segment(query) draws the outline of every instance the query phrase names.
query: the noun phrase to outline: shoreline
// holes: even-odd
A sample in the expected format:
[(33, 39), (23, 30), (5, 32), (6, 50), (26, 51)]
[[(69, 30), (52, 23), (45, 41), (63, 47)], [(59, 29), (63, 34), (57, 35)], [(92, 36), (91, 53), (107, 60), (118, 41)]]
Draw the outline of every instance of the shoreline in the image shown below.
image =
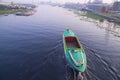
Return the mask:
[(26, 12), (33, 10), (35, 10), (33, 9), (37, 7), (36, 6), (32, 4), (22, 4), (16, 3), (10, 2), (12, 3), (6, 2), (0, 2), (0, 15), (11, 14), (18, 12), (24, 12), (28, 11)]
[(0, 9), (0, 15), (8, 14), (12, 14), (18, 12), (19, 12), (19, 10), (15, 10), (5, 9)]
[(115, 36), (120, 37), (120, 22), (119, 24), (112, 21), (109, 21), (105, 18), (103, 18), (99, 16), (95, 17), (97, 16), (93, 16), (93, 13), (91, 17), (89, 14), (89, 17), (83, 14), (86, 14), (75, 10), (70, 10), (73, 11), (76, 15), (77, 14), (79, 18), (80, 16), (80, 20), (81, 20), (94, 23), (96, 26), (102, 29), (106, 29), (104, 30), (108, 31)]
[(115, 21), (104, 17), (96, 14), (94, 13), (88, 12), (78, 11), (73, 9), (69, 9), (79, 16), (84, 16), (82, 17), (90, 18), (94, 20), (99, 20), (101, 22), (107, 21), (110, 22), (120, 25), (120, 22), (117, 22)]

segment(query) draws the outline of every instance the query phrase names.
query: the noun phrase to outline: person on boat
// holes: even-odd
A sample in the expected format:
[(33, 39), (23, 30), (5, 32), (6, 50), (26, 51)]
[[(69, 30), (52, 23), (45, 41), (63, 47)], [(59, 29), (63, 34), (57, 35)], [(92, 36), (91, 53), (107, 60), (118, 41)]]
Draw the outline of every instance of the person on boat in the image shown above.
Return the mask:
[[(69, 68), (71, 75), (73, 72), (73, 76), (72, 74), (73, 78), (71, 79), (76, 80), (83, 80), (84, 73), (82, 72), (80, 72), (74, 69), (68, 64), (67, 63), (68, 70)], [(72, 72), (72, 73), (71, 74), (71, 72)]]
[(78, 75), (78, 80), (83, 80), (83, 72), (79, 72)]
[(74, 80), (83, 80), (83, 73), (76, 70), (73, 70), (74, 74)]

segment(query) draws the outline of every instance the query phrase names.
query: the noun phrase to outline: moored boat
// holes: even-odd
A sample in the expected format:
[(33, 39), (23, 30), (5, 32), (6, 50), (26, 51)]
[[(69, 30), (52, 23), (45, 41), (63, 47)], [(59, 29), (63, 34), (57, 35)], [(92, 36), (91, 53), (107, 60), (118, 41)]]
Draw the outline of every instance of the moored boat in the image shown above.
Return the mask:
[(86, 55), (81, 43), (80, 42), (76, 35), (69, 29), (67, 29), (63, 34), (63, 42), (65, 55), (66, 59), (70, 65), (71, 66), (73, 66), (71, 67), (80, 72), (84, 72), (86, 68), (87, 64)]

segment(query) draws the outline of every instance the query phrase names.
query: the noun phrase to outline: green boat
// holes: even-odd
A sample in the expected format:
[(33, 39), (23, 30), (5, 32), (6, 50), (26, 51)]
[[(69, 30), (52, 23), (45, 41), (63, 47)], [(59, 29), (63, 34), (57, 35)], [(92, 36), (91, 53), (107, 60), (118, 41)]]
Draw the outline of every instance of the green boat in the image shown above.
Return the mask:
[(86, 68), (87, 63), (86, 56), (85, 52), (82, 46), (82, 45), (76, 35), (69, 29), (67, 29), (63, 34), (63, 40), (64, 48), (65, 56), (68, 62), (72, 68), (80, 72), (84, 72)]

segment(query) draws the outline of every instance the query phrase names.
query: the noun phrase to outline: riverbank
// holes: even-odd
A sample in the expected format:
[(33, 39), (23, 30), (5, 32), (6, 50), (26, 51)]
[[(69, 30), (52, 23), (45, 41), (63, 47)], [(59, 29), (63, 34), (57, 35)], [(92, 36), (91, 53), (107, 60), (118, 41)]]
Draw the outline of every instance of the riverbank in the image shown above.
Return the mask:
[(20, 10), (16, 10), (6, 9), (0, 9), (0, 15), (5, 14), (11, 14), (17, 12), (21, 11)]
[(79, 15), (84, 16), (97, 20), (106, 20), (106, 19), (93, 13), (87, 12), (89, 13), (81, 14)]
[(110, 21), (107, 19), (103, 17), (96, 15), (95, 15), (91, 13), (85, 13), (80, 11), (72, 10), (73, 12), (79, 16), (80, 20), (81, 20), (93, 23), (97, 26), (102, 29), (106, 29), (104, 30), (108, 31), (115, 36), (120, 37), (120, 23), (115, 23), (117, 22)]
[(79, 11), (72, 9), (71, 9), (73, 12), (79, 16), (83, 16), (89, 18), (96, 20), (98, 20), (102, 22), (105, 20), (108, 20), (106, 21), (110, 22), (120, 25), (120, 19), (118, 18), (116, 18), (109, 15), (111, 14), (102, 15), (104, 14), (99, 13), (87, 12), (83, 11)]
[(10, 10), (6, 9), (8, 10), (0, 9), (0, 14), (6, 14), (14, 12), (11, 10)]
[(0, 15), (6, 14), (10, 14), (18, 12), (22, 12), (34, 10), (35, 7), (36, 9), (36, 6), (31, 4), (24, 4), (12, 3), (13, 2), (9, 3), (5, 2), (0, 2)]
[(97, 20), (104, 20), (106, 19), (102, 17), (90, 12), (86, 12), (74, 10), (73, 9), (69, 9), (69, 11), (72, 11), (79, 16), (82, 16), (90, 18)]

